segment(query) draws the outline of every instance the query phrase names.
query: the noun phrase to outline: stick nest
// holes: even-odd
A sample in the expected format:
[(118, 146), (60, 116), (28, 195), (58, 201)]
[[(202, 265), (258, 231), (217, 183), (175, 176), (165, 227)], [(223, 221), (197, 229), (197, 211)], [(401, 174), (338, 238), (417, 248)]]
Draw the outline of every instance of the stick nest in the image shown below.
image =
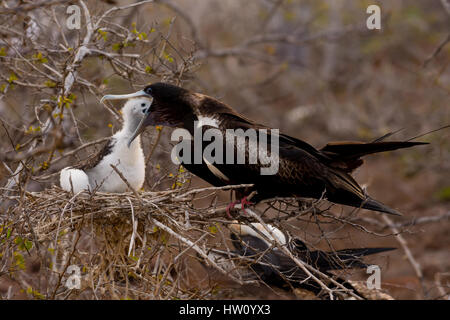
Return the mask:
[[(182, 188), (156, 192), (132, 192), (119, 194), (83, 191), (77, 194), (65, 191), (55, 186), (40, 192), (23, 192), (19, 195), (7, 196), (4, 200), (9, 202), (8, 209), (2, 219), (1, 240), (5, 243), (2, 255), (2, 271), (10, 276), (29, 294), (37, 298), (60, 299), (201, 299), (223, 298), (223, 292), (216, 283), (212, 283), (206, 272), (210, 269), (241, 285), (262, 283), (255, 277), (249, 277), (249, 259), (243, 261), (231, 253), (228, 260), (216, 252), (233, 252), (226, 225), (232, 222), (227, 216), (225, 205), (219, 206), (218, 193), (247, 185), (195, 189)], [(277, 214), (267, 221), (280, 221), (293, 216), (298, 219), (311, 214), (317, 215), (328, 210), (319, 211), (315, 203), (300, 206), (297, 199), (290, 202), (279, 201)], [(237, 216), (241, 223), (257, 222), (264, 223), (261, 217), (265, 212), (256, 215), (252, 209), (249, 214)], [(209, 203), (201, 207), (192, 205), (197, 200)], [(319, 273), (316, 279), (323, 279), (324, 275)], [(273, 201), (268, 207), (274, 208)]]

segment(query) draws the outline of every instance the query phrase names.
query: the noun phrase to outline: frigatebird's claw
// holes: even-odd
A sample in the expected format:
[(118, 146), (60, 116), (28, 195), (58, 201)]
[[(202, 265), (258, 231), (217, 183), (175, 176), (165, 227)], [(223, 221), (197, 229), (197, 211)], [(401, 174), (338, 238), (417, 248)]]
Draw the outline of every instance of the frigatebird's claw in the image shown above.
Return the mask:
[(256, 204), (252, 202), (247, 199), (249, 197), (245, 196), (241, 199), (240, 203), (241, 201), (241, 208), (244, 214), (247, 215), (247, 211), (246, 213), (245, 208), (246, 205), (249, 206)]
[(239, 201), (234, 201), (229, 204), (228, 205), (226, 209), (226, 213), (228, 217), (228, 218), (233, 219), (233, 218), (230, 213), (231, 208), (232, 209), (234, 209), (235, 206), (238, 202), (239, 204)]
[(239, 201), (239, 200), (232, 202), (227, 206), (226, 211), (227, 215), (230, 219), (234, 219), (233, 218), (230, 213), (230, 210), (234, 208), (236, 204), (240, 203), (241, 205), (241, 210), (243, 211), (244, 215), (248, 215), (246, 211), (245, 212), (245, 207), (246, 205), (249, 206), (256, 204), (248, 200), (246, 195)]

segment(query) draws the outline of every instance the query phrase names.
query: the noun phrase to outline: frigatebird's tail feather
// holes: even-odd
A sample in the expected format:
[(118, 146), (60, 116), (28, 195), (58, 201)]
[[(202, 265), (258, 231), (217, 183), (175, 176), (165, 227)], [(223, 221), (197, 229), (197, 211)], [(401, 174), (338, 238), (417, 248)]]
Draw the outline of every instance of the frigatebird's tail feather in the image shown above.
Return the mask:
[(361, 258), (362, 257), (379, 253), (389, 251), (395, 250), (397, 248), (381, 247), (375, 248), (367, 248), (349, 249), (345, 249), (336, 251), (336, 256), (341, 264), (343, 263), (345, 267), (350, 268), (364, 268), (368, 265), (362, 261)]
[(351, 257), (355, 258), (356, 257), (360, 258), (361, 257), (375, 254), (388, 251), (396, 250), (396, 248), (390, 247), (377, 247), (373, 248), (361, 248), (345, 249), (337, 250), (336, 252), (338, 256), (344, 259), (345, 258)]
[[(411, 141), (417, 139), (435, 132), (450, 128), (450, 125), (445, 125), (441, 127), (436, 129), (431, 130), (413, 137), (406, 140), (404, 141)], [(370, 142), (372, 143), (376, 142), (380, 142), (405, 129), (401, 128), (393, 132), (390, 132)]]
[(332, 159), (341, 160), (356, 159), (366, 155), (376, 153), (395, 150), (399, 149), (412, 147), (418, 145), (425, 145), (429, 143), (424, 142), (402, 141), (377, 141), (369, 143), (353, 142), (330, 142), (324, 147), (320, 150), (328, 155)]
[(351, 175), (345, 172), (345, 170), (331, 169), (327, 172), (327, 178), (330, 185), (329, 189), (326, 191), (325, 195), (328, 201), (358, 208), (362, 208), (370, 210), (377, 211), (394, 215), (402, 215), (401, 213), (368, 196)]
[(338, 250), (334, 252), (314, 251), (307, 253), (307, 257), (306, 261), (314, 265), (323, 271), (336, 270), (351, 268), (363, 268), (367, 267), (367, 264), (363, 262), (361, 258), (365, 256), (388, 251), (394, 250), (396, 248), (387, 248), (381, 247), (379, 248), (362, 248), (348, 249)]
[(391, 208), (390, 208), (382, 203), (373, 199), (373, 198), (368, 197), (361, 203), (363, 204), (359, 207), (366, 209), (390, 214), (399, 216), (403, 215), (401, 213)]
[(423, 142), (401, 141), (391, 141), (387, 142), (382, 140), (386, 138), (389, 134), (368, 143), (358, 142), (330, 142), (319, 151), (328, 158), (328, 165), (335, 168), (339, 168), (347, 172), (351, 172), (363, 164), (362, 157), (370, 154), (412, 147), (418, 145), (424, 145), (429, 143)]
[[(370, 142), (372, 143), (379, 142), (383, 141), (388, 138), (403, 130), (403, 128), (397, 130), (396, 131), (390, 132), (386, 134), (385, 134), (382, 136), (377, 138)], [(407, 141), (409, 141), (408, 139)]]

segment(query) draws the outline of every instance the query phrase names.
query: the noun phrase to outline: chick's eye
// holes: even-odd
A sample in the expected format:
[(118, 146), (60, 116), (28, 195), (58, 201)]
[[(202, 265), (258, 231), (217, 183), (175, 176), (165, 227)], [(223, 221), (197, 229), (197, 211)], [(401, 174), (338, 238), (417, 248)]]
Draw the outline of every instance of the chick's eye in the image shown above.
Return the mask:
[(141, 106), (144, 107), (147, 105), (144, 103), (142, 103)]

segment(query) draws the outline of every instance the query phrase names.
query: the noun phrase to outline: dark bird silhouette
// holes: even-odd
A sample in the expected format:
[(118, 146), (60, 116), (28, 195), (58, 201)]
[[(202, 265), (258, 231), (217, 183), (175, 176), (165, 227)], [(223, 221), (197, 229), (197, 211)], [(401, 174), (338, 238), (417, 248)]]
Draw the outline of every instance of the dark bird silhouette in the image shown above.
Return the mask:
[[(160, 125), (187, 129), (192, 136), (199, 127), (203, 132), (213, 127), (223, 133), (223, 145), (224, 159), (228, 159), (228, 149), (233, 151), (234, 164), (211, 162), (203, 156), (197, 164), (193, 162), (194, 155), (182, 164), (191, 172), (215, 186), (239, 184), (253, 184), (254, 187), (240, 191), (240, 196), (247, 195), (256, 190), (257, 195), (251, 199), (255, 202), (276, 197), (302, 197), (319, 199), (324, 197), (330, 202), (392, 214), (399, 214), (397, 211), (368, 196), (351, 175), (351, 172), (363, 163), (362, 157), (370, 154), (427, 144), (423, 142), (401, 141), (384, 141), (390, 134), (384, 136), (371, 142), (332, 142), (318, 150), (306, 142), (290, 136), (272, 131), (269, 127), (257, 123), (241, 115), (227, 105), (209, 96), (192, 92), (180, 87), (164, 83), (154, 83), (135, 93), (124, 95), (107, 95), (102, 99), (124, 99), (140, 96), (146, 96), (153, 99), (147, 114), (135, 132), (135, 137), (148, 126)], [(259, 154), (260, 150), (256, 150), (248, 140), (242, 144), (233, 144), (231, 149), (226, 148), (231, 142), (225, 138), (228, 129), (257, 130), (265, 130), (267, 134), (267, 153), (278, 161), (278, 172), (270, 175), (261, 175), (261, 169), (271, 166), (260, 159), (253, 164), (248, 161), (251, 155)], [(243, 148), (246, 161), (240, 165), (236, 160), (238, 152)], [(278, 152), (272, 152), (273, 141), (278, 141)], [(208, 145), (204, 141), (201, 147), (202, 155)], [(261, 138), (257, 136), (257, 143), (261, 143)]]
[[(389, 299), (390, 297), (377, 290), (367, 290), (366, 285), (355, 281), (345, 279), (337, 274), (333, 274), (332, 271), (340, 273), (349, 269), (362, 268), (369, 266), (361, 259), (365, 256), (390, 251), (396, 248), (362, 248), (346, 249), (329, 252), (317, 250), (310, 250), (301, 239), (291, 237), (286, 233), (269, 224), (265, 225), (269, 228), (270, 234), (260, 223), (254, 223), (247, 225), (236, 222), (228, 225), (231, 231), (230, 238), (234, 250), (227, 250), (211, 249), (208, 254), (215, 263), (232, 275), (247, 281), (259, 280), (272, 288), (278, 288), (288, 292), (292, 292), (301, 298), (326, 299), (330, 298), (320, 285), (313, 279), (289, 256), (284, 253), (277, 245), (285, 246), (295, 257), (324, 274), (330, 279), (313, 273), (331, 290), (343, 290), (337, 283), (364, 299)], [(209, 264), (202, 257), (198, 256), (204, 267), (209, 271)], [(351, 298), (352, 296), (347, 293), (341, 298)]]
[[(257, 223), (252, 223), (253, 229), (250, 225), (238, 224), (230, 224), (232, 245), (239, 256), (253, 258), (254, 263), (250, 263), (249, 267), (254, 271), (258, 278), (270, 286), (288, 290), (295, 288), (300, 288), (308, 290), (319, 296), (322, 292), (321, 288), (313, 279), (308, 279), (308, 275), (289, 257), (274, 245), (274, 236), (283, 245), (287, 246), (294, 256), (332, 278), (345, 287), (359, 292), (352, 284), (344, 279), (335, 276), (328, 271), (334, 270), (344, 270), (352, 268), (366, 268), (368, 265), (362, 261), (362, 257), (378, 253), (394, 250), (396, 248), (359, 248), (338, 250), (333, 252), (328, 252), (308, 249), (304, 242), (297, 238), (293, 238), (284, 233), (280, 230), (270, 225), (266, 225), (271, 229), (272, 235), (267, 232), (261, 224)], [(335, 284), (329, 283), (329, 288), (336, 288)]]

